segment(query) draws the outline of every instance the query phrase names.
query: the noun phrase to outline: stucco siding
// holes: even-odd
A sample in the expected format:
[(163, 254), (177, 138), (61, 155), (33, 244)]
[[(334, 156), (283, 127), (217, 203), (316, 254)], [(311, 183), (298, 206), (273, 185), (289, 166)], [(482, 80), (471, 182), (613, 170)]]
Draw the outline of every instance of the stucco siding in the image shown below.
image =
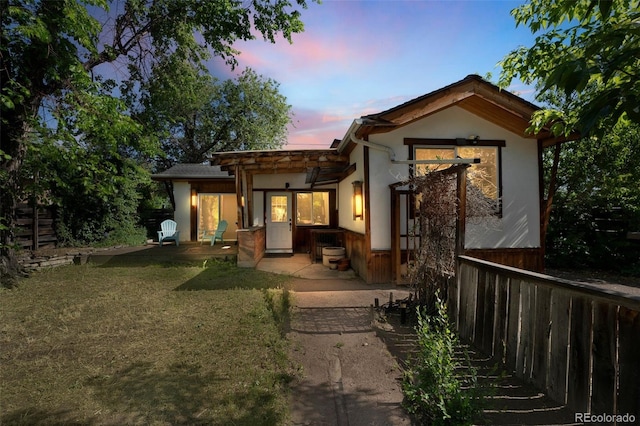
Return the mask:
[[(502, 148), (502, 176), (503, 216), (496, 221), (492, 221), (491, 227), (469, 224), (467, 229), (466, 248), (500, 248), (539, 247), (539, 200), (537, 150), (537, 142), (533, 139), (525, 139), (478, 117), (459, 107), (451, 107), (392, 132), (371, 135), (369, 141), (392, 147), (398, 160), (408, 160), (408, 148), (404, 143), (404, 138), (440, 138), (444, 139), (467, 138), (472, 135), (476, 135), (483, 139), (506, 140), (506, 147)], [(409, 176), (409, 165), (391, 164), (388, 154), (382, 150), (370, 149), (371, 225), (371, 242), (373, 251), (389, 249), (391, 245), (390, 220), (390, 193), (389, 184), (403, 180)]]
[[(358, 146), (350, 153), (350, 163), (356, 163), (356, 171), (338, 184), (338, 216), (339, 226), (345, 229), (361, 234), (365, 234), (365, 217), (361, 221), (360, 219), (354, 220), (353, 215), (353, 181), (360, 181), (364, 182), (365, 178), (364, 173), (363, 146)], [(363, 204), (365, 201), (366, 194), (363, 194)], [(363, 210), (364, 216), (370, 213)]]
[(180, 232), (180, 241), (189, 241), (191, 233), (191, 223), (190, 188), (190, 184), (187, 182), (174, 182), (174, 196), (176, 204), (176, 209), (174, 213), (174, 219), (177, 223), (177, 227)]

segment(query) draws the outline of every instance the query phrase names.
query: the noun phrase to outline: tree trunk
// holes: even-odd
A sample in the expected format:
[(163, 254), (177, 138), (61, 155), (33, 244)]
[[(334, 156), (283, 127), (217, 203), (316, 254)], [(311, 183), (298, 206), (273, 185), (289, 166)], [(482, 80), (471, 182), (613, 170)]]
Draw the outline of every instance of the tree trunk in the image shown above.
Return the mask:
[(552, 166), (550, 173), (549, 184), (547, 190), (547, 195), (542, 218), (541, 245), (544, 253), (546, 246), (546, 237), (553, 205), (553, 199), (555, 195), (557, 187), (557, 178), (560, 155), (561, 144), (556, 144), (554, 147), (554, 156)]
[(16, 224), (16, 212), (21, 190), (20, 179), (20, 170), (26, 154), (27, 147), (23, 142), (26, 132), (22, 131), (26, 126), (24, 117), (19, 114), (8, 114), (7, 120), (0, 133), (2, 142), (0, 148), (6, 156), (1, 163), (1, 172), (4, 176), (3, 189), (0, 196), (0, 219), (2, 220), (0, 228), (0, 278), (3, 287), (13, 287), (22, 271), (18, 263), (15, 251), (13, 247), (14, 241), (14, 232)]

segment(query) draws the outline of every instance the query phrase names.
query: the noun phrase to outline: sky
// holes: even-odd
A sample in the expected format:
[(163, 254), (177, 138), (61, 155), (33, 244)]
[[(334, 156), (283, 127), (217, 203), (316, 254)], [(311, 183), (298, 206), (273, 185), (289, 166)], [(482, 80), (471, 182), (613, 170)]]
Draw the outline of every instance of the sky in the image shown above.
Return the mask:
[[(214, 59), (208, 64), (212, 74), (220, 78), (233, 78), (248, 66), (264, 77), (278, 81), (280, 92), (292, 107), (293, 114), (286, 149), (326, 149), (336, 139), (342, 139), (353, 120), (364, 115), (380, 112), (460, 80), (470, 74), (485, 76), (490, 73), (495, 83), (500, 75), (499, 61), (518, 46), (532, 46), (534, 38), (529, 29), (523, 26), (517, 27), (510, 12), (524, 1), (453, 0), (325, 0), (320, 4), (312, 3), (301, 13), (306, 31), (292, 36), (292, 44), (280, 37), (274, 45), (261, 39), (237, 43), (233, 46), (242, 53), (237, 56), (238, 66), (233, 72), (222, 60)], [(515, 81), (508, 89), (533, 102), (533, 90)]]

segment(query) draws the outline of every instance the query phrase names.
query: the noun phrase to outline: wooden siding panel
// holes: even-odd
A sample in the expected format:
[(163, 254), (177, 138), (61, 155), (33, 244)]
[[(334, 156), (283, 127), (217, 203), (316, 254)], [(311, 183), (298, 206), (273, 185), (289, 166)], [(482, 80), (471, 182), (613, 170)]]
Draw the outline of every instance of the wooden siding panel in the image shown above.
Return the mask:
[(391, 250), (376, 250), (371, 253), (367, 269), (366, 282), (370, 284), (385, 284), (390, 283), (392, 279), (391, 256)]
[(541, 248), (506, 248), (504, 249), (468, 249), (464, 251), (465, 255), (471, 256), (480, 259), (500, 264), (536, 272), (542, 272), (544, 269), (544, 260), (543, 253)]
[(365, 243), (365, 235), (346, 230), (344, 236), (345, 241), (346, 255), (350, 258), (351, 266), (355, 273), (364, 279), (366, 277), (367, 267)]
[(193, 181), (189, 182), (192, 188), (196, 190), (197, 193), (236, 193), (235, 180), (226, 180), (224, 181), (215, 182), (203, 181)]

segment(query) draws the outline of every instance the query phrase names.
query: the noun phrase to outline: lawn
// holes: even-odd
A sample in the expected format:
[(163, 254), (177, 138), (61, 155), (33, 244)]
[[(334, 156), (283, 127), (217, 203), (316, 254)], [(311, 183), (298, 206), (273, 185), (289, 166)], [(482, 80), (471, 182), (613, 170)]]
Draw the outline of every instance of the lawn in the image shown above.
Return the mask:
[(287, 383), (298, 373), (287, 357), (287, 342), (283, 335), (290, 305), (287, 278), (250, 269), (240, 269), (228, 263), (216, 262), (205, 267), (169, 265), (110, 267), (87, 265), (62, 267), (34, 274), (16, 289), (0, 291), (0, 424), (80, 424), (103, 425), (127, 424), (172, 425), (180, 424), (245, 425), (281, 425), (288, 421)]

